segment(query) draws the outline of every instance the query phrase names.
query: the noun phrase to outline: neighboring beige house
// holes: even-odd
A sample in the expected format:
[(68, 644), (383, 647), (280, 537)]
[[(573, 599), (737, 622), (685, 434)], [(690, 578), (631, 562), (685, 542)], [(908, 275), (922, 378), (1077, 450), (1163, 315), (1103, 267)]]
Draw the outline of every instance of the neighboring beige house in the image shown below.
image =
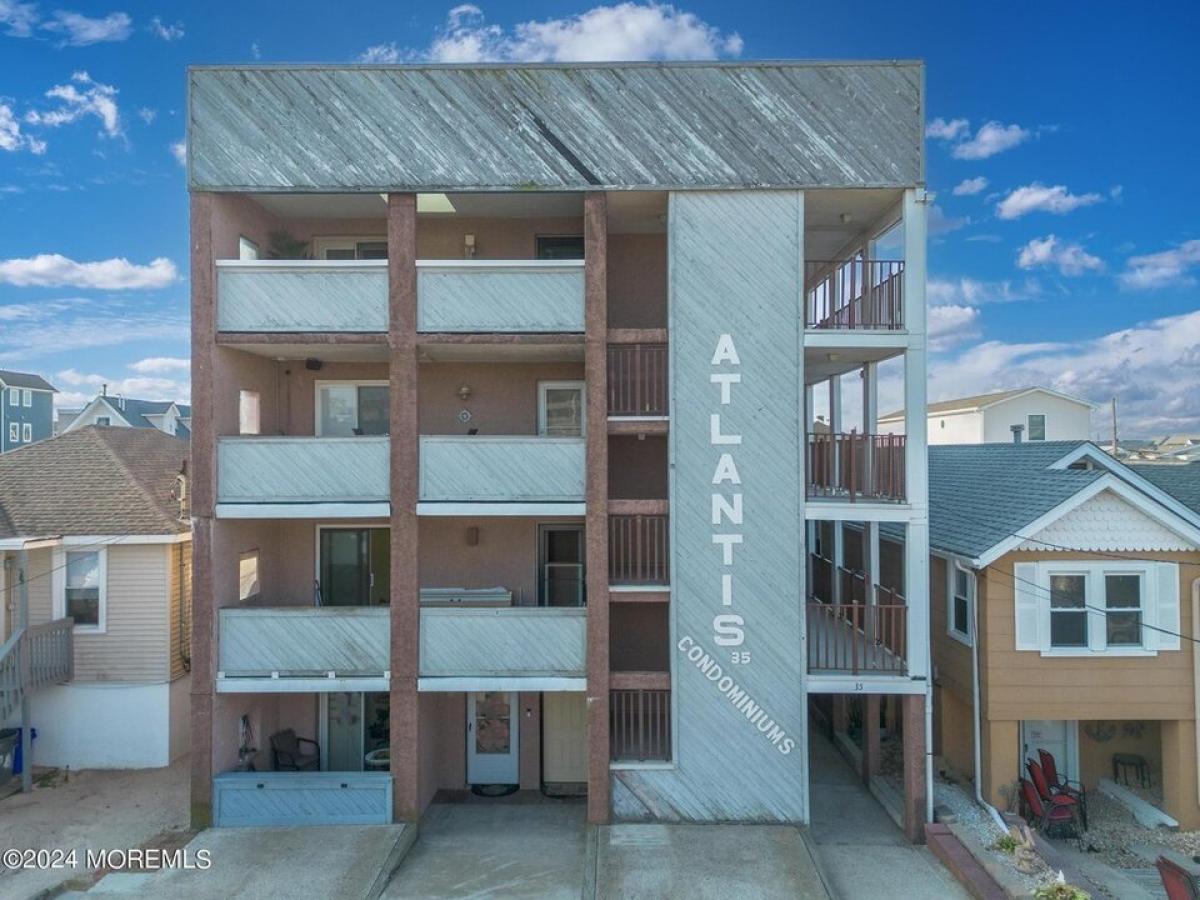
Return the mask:
[(0, 467), (0, 637), (7, 638), (19, 625), (20, 581), (24, 569), (30, 627), (73, 616), (74, 680), (41, 689), (33, 699), (32, 726), (38, 732), (32, 753), (35, 764), (79, 768), (131, 768), (164, 766), (188, 750), (191, 593), (191, 532), (186, 499), (187, 444), (153, 429), (88, 427), (3, 455)]
[(1199, 827), (1195, 644), (1200, 560), (1200, 467), (1126, 466), (1086, 441), (933, 448), (930, 452), (930, 585), (935, 723), (934, 750), (948, 768), (975, 779), (976, 715), (980, 740), (979, 774), (985, 799), (1004, 809), (1027, 758), (1043, 747), (1054, 754), (1062, 772), (1093, 790), (1113, 774), (1113, 754), (1133, 754), (1145, 760), (1153, 796), (1163, 811), (1187, 828)]
[[(929, 445), (1010, 442), (1014, 440), (1013, 427), (1020, 426), (1021, 441), (1089, 440), (1090, 436), (1090, 416), (1095, 405), (1085, 400), (1042, 387), (1029, 387), (927, 404), (928, 439)], [(904, 409), (879, 417), (879, 433), (905, 434)]]

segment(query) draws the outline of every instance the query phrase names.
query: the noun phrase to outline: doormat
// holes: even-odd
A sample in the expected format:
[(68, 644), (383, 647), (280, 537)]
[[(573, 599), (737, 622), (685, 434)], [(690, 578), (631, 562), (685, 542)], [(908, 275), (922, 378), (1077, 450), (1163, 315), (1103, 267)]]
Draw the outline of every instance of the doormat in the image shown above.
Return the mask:
[(487, 785), (471, 785), (472, 794), (482, 797), (502, 797), (510, 795), (516, 792), (519, 787), (518, 785), (504, 784), (491, 784)]

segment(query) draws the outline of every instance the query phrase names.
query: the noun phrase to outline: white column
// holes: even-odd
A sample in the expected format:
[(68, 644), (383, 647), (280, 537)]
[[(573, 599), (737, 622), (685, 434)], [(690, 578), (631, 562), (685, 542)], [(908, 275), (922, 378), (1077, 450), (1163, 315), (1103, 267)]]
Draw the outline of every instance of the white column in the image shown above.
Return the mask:
[[(809, 434), (813, 431), (814, 407), (814, 386), (806, 385), (804, 389), (804, 400), (802, 438), (804, 448), (806, 469), (804, 475), (806, 486), (811, 475), (807, 468), (811, 463), (808, 453), (809, 443)], [(805, 575), (805, 603), (813, 595), (813, 569), (811, 556), (814, 551), (816, 540), (816, 523), (811, 520), (806, 520), (805, 527), (804, 567)]]
[[(834, 375), (829, 380), (829, 422), (832, 445), (832, 467), (834, 484), (839, 484), (841, 476), (839, 450), (837, 437), (842, 431), (842, 412), (841, 375)], [(842, 603), (842, 588), (840, 571), (844, 564), (844, 537), (843, 524), (840, 520), (833, 522), (831, 591), (833, 603)]]
[[(873, 472), (874, 453), (868, 437), (876, 433), (878, 416), (877, 384), (878, 374), (878, 363), (872, 361), (864, 364), (862, 371), (862, 432), (869, 440), (864, 455), (866, 472)], [(867, 604), (876, 603), (876, 587), (879, 583), (880, 565), (879, 540), (879, 522), (865, 522), (863, 530), (863, 557), (866, 574), (866, 582), (865, 587)]]
[(929, 677), (929, 580), (926, 387), (926, 197), (924, 189), (910, 189), (905, 192), (903, 204), (905, 255), (903, 308), (908, 338), (905, 360), (906, 492), (911, 511), (905, 543), (905, 596), (907, 604), (907, 641), (909, 674), (915, 677)]

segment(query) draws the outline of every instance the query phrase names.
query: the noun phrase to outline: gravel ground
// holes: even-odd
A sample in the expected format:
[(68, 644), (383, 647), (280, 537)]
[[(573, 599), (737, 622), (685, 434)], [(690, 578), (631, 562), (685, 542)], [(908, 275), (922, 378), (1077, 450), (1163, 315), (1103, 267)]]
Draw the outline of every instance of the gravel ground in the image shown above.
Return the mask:
[(1036, 874), (1027, 874), (1017, 870), (1013, 856), (995, 847), (997, 840), (1005, 834), (986, 810), (979, 806), (967, 789), (939, 778), (934, 780), (935, 803), (947, 807), (956, 818), (955, 824), (962, 826), (970, 832), (988, 852), (994, 862), (1007, 868), (1024, 886), (1029, 892), (1053, 880), (1055, 874), (1038, 859), (1039, 869)]
[(1099, 853), (1102, 860), (1112, 866), (1123, 869), (1142, 868), (1152, 865), (1152, 861), (1134, 852), (1132, 848), (1138, 844), (1171, 848), (1188, 856), (1200, 855), (1200, 831), (1171, 831), (1161, 828), (1147, 828), (1137, 823), (1132, 814), (1122, 805), (1097, 791), (1088, 791), (1089, 830), (1084, 835), (1083, 845), (1086, 850)]

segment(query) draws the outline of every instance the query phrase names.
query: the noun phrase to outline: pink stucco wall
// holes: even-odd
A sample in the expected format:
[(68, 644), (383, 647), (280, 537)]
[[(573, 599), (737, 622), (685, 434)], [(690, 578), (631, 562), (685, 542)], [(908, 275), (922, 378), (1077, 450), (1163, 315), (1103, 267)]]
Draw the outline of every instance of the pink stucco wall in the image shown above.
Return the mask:
[(667, 328), (667, 243), (665, 234), (609, 234), (608, 239), (607, 273), (608, 323), (611, 328)]

